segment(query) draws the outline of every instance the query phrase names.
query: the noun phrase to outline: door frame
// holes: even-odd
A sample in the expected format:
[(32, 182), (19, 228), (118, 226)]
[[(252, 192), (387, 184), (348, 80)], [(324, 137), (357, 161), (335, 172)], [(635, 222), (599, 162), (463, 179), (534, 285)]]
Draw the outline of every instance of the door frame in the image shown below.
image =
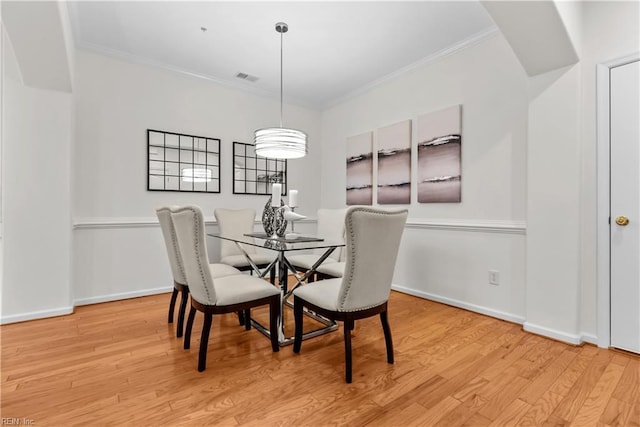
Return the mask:
[(596, 68), (596, 106), (597, 190), (597, 290), (596, 308), (597, 330), (597, 346), (606, 348), (610, 347), (611, 341), (610, 320), (611, 311), (610, 302), (611, 298), (610, 261), (611, 254), (610, 243), (610, 73), (611, 69), (640, 60), (640, 52), (636, 53), (598, 64)]

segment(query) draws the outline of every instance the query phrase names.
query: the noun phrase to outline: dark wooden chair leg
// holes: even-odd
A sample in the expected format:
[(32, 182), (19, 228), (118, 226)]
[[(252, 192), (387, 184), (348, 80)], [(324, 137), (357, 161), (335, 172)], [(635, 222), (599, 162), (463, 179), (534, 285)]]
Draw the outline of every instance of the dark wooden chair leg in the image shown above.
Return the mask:
[(244, 324), (245, 326), (245, 321), (244, 312), (241, 310), (237, 312), (238, 319), (239, 321), (239, 325), (243, 326)]
[(269, 305), (270, 319), (270, 336), (272, 348), (272, 352), (279, 352), (280, 346), (279, 347), (278, 332), (279, 331), (278, 324), (278, 320), (282, 314), (280, 310), (280, 295), (275, 295), (271, 300)]
[(301, 348), (302, 341), (303, 325), (303, 300), (298, 297), (294, 295), (294, 319), (295, 323), (294, 342), (293, 349), (294, 353), (299, 353)]
[(213, 317), (211, 313), (204, 313), (204, 320), (201, 338), (199, 354), (198, 363), (198, 371), (201, 372), (206, 369), (206, 363), (208, 343), (210, 331), (212, 324), (212, 319)]
[(184, 343), (183, 348), (186, 350), (190, 348), (190, 342), (192, 329), (196, 313), (196, 309), (192, 306), (187, 320), (186, 328), (184, 338)]
[(276, 284), (275, 265), (270, 271), (269, 275), (270, 277), (270, 283), (275, 286)]
[(176, 335), (178, 337), (183, 337), (184, 322), (186, 309), (188, 298), (188, 289), (183, 287), (182, 292), (181, 304), (179, 309), (177, 326)]
[(168, 323), (173, 323), (174, 317), (175, 304), (177, 299), (178, 291), (178, 290), (174, 287), (171, 298), (169, 307), (168, 316)]
[(387, 353), (387, 361), (390, 365), (394, 363), (394, 359), (392, 337), (387, 316), (387, 311), (380, 312), (380, 317), (384, 333), (385, 340)]
[(246, 309), (243, 313), (245, 330), (251, 330), (250, 311), (250, 309)]
[(353, 325), (353, 320), (346, 320), (343, 329), (344, 329), (345, 351), (345, 377), (346, 383), (352, 383), (352, 359), (351, 336), (351, 332)]

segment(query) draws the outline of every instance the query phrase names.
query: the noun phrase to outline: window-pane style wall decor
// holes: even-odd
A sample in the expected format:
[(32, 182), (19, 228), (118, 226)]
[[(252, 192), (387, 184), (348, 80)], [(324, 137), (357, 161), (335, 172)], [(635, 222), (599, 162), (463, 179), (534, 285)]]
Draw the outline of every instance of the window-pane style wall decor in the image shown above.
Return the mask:
[(378, 129), (377, 138), (378, 177), (377, 182), (377, 204), (410, 204), (411, 178), (411, 120), (406, 120), (395, 124)]
[(420, 116), (417, 123), (418, 165), (418, 203), (455, 203), (461, 201), (461, 104), (452, 107)]
[(286, 159), (273, 159), (256, 156), (254, 145), (234, 141), (233, 146), (234, 175), (233, 188), (233, 194), (244, 194), (271, 195), (273, 183), (282, 183), (282, 194), (286, 196), (287, 190), (287, 163)]
[(170, 191), (193, 192), (220, 193), (220, 143), (219, 139), (147, 129), (148, 149), (148, 171), (147, 190), (152, 191)]
[(346, 145), (346, 205), (372, 205), (373, 163), (372, 132), (365, 133), (347, 138)]

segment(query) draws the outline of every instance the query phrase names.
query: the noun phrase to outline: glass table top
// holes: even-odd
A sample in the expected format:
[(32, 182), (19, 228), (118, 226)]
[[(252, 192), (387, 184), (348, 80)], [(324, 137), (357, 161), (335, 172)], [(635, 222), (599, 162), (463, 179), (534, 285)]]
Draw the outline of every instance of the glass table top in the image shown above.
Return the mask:
[(339, 241), (319, 238), (314, 236), (302, 235), (296, 239), (288, 239), (284, 238), (272, 239), (263, 233), (254, 233), (247, 235), (235, 234), (237, 235), (214, 233), (208, 233), (209, 236), (262, 248), (281, 251), (286, 251), (305, 250), (338, 247), (344, 247), (345, 243)]

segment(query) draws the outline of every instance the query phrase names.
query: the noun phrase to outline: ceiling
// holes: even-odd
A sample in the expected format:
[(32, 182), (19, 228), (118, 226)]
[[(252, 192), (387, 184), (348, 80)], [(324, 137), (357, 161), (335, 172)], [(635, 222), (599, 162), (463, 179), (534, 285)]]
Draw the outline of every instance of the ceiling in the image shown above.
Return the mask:
[[(326, 108), (383, 80), (456, 46), (469, 42), (496, 29), (493, 22), (481, 3), (474, 1), (312, 2), (306, 1), (273, 2), (169, 1), (84, 1), (68, 3), (77, 47), (195, 75), (229, 86), (276, 98), (280, 92), (280, 34), (275, 31), (275, 22), (285, 21), (290, 29), (284, 36), (284, 101), (317, 109)], [(258, 77), (254, 83), (235, 76), (239, 72)]]

